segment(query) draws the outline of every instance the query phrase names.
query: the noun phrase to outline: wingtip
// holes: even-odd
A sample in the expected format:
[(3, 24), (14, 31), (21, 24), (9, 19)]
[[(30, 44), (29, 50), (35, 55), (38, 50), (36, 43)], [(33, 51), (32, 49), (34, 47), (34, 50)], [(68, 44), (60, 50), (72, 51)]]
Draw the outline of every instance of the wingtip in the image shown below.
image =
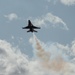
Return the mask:
[(38, 27), (38, 29), (41, 29), (41, 27)]
[(24, 29), (24, 27), (21, 28)]

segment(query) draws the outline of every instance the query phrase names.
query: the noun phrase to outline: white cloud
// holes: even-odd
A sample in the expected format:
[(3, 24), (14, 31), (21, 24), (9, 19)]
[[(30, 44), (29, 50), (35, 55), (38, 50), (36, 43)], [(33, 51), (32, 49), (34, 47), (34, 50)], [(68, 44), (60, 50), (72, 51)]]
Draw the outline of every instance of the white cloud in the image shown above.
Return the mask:
[(60, 2), (65, 5), (66, 5), (70, 6), (75, 5), (75, 0), (46, 0), (47, 2), (51, 2), (51, 1), (55, 4), (59, 1)]
[(60, 2), (66, 5), (70, 6), (71, 5), (75, 5), (75, 0), (60, 0)]
[(18, 19), (18, 18), (17, 14), (13, 13), (11, 13), (7, 15), (4, 15), (4, 17), (8, 18), (10, 21)]
[(10, 37), (13, 39), (16, 37), (12, 36)]
[[(68, 55), (68, 51), (70, 51), (71, 50), (73, 54), (73, 50), (75, 49), (74, 44), (75, 44), (73, 41), (72, 46), (66, 46), (65, 44), (65, 46), (58, 43), (53, 43), (47, 44), (43, 43), (42, 45), (42, 42), (34, 35), (35, 36), (31, 38), (30, 41), (32, 44), (35, 51), (35, 56), (37, 57), (33, 57), (30, 59), (29, 60), (28, 56), (20, 52), (21, 51), (17, 48), (12, 46), (11, 44), (4, 40), (0, 40), (0, 75), (74, 75), (75, 73), (75, 65), (73, 60), (73, 63), (69, 62), (73, 59), (69, 59), (70, 56), (71, 58), (70, 53)], [(36, 41), (35, 39), (36, 37)]]
[(41, 17), (34, 20), (34, 24), (37, 25), (41, 26), (45, 26), (49, 25), (48, 22), (52, 24), (49, 24), (54, 27), (58, 26), (64, 29), (68, 30), (68, 28), (66, 24), (62, 19), (57, 16), (54, 15), (50, 13), (45, 14), (47, 15), (41, 16)]
[(27, 68), (28, 70), (27, 66), (29, 61), (28, 62), (27, 57), (20, 52), (19, 49), (17, 49), (11, 46), (11, 44), (3, 40), (0, 40), (0, 74), (3, 75), (21, 75), (26, 74)]
[(71, 49), (73, 53), (71, 54), (75, 55), (75, 39), (72, 43), (72, 45)]
[[(33, 45), (33, 47), (35, 51), (36, 55), (41, 61), (38, 61), (42, 64), (43, 70), (44, 68), (46, 72), (47, 71), (49, 74), (50, 75), (74, 75), (75, 73), (75, 62), (74, 64), (75, 60), (74, 62), (73, 60), (75, 57), (73, 59), (72, 56), (75, 56), (75, 54), (73, 54), (75, 47), (75, 41), (72, 42), (72, 46), (59, 44), (60, 43), (49, 43), (51, 44), (47, 43), (49, 44), (43, 43), (38, 39), (37, 38), (34, 34), (33, 36), (34, 37), (29, 39), (32, 41), (30, 41)], [(71, 62), (72, 60), (72, 64)]]
[(19, 49), (15, 47), (12, 47), (12, 45), (6, 41), (4, 40), (0, 40), (0, 75), (45, 75), (44, 71), (42, 70), (40, 66), (39, 61), (34, 59), (35, 60), (30, 60), (27, 55), (26, 55), (22, 53), (21, 53)]

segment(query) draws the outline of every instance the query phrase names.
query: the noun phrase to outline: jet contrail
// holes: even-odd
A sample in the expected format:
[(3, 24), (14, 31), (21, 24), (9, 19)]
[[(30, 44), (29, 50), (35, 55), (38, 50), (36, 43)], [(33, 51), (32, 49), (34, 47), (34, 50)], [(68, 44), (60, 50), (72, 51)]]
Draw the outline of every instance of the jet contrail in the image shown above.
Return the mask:
[(45, 51), (40, 44), (40, 43), (36, 37), (35, 39), (36, 43), (37, 55), (39, 57), (44, 61), (47, 61), (48, 62), (50, 58), (50, 53)]
[(58, 72), (66, 72), (67, 70), (67, 65), (68, 65), (66, 61), (65, 62), (61, 55), (58, 55), (55, 59), (51, 60), (53, 59), (50, 59), (51, 55), (52, 54), (48, 52), (42, 47), (41, 43), (33, 33), (33, 37), (35, 41), (35, 47), (37, 51), (36, 52), (37, 57), (41, 60), (40, 62), (42, 66), (43, 67), (48, 70), (50, 70)]

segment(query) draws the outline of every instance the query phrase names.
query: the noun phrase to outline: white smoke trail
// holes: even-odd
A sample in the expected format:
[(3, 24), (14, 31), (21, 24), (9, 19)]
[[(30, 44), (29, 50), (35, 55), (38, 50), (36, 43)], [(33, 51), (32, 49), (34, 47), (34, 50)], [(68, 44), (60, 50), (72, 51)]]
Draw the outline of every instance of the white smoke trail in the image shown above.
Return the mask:
[[(43, 68), (46, 70), (47, 70), (51, 72), (51, 71), (54, 71), (54, 73), (56, 73), (57, 72), (60, 75), (60, 73), (64, 75), (70, 75), (71, 74), (71, 75), (74, 75), (75, 74), (75, 70), (74, 70), (75, 69), (75, 64), (72, 64), (72, 63), (65, 61), (65, 59), (62, 56), (61, 54), (56, 53), (59, 55), (55, 57), (54, 59), (51, 59), (51, 56), (52, 56), (51, 52), (50, 53), (45, 50), (46, 48), (44, 49), (40, 41), (37, 39), (37, 37), (33, 34), (33, 44), (34, 44), (34, 49), (38, 50), (36, 52), (37, 57), (39, 58), (40, 60), (39, 60)], [(53, 74), (56, 75), (56, 74)], [(52, 50), (51, 51), (52, 51)]]
[[(32, 42), (32, 44), (35, 50), (36, 54), (36, 56), (39, 58), (33, 57), (30, 59), (25, 54), (21, 53), (19, 49), (12, 46), (11, 44), (4, 40), (0, 40), (0, 75), (75, 75), (75, 64), (73, 60), (71, 64), (70, 60), (68, 61), (64, 60), (66, 59), (68, 58), (63, 58), (62, 54), (63, 56), (62, 48), (66, 50), (67, 49), (72, 49), (73, 50), (70, 50), (74, 52), (75, 46), (73, 45), (75, 45), (74, 41), (71, 48), (70, 47), (68, 48), (58, 44), (59, 45), (53, 44), (51, 44), (51, 48), (48, 44), (46, 48), (45, 47), (44, 45), (43, 47), (41, 40), (40, 42), (34, 34), (33, 35), (32, 39), (30, 39), (30, 42)], [(60, 53), (58, 49), (60, 49), (61, 53)], [(50, 50), (49, 52), (47, 51)], [(70, 55), (69, 57), (71, 57)], [(56, 47), (58, 48), (55, 48)]]
[(20, 52), (20, 50), (18, 48), (12, 47), (12, 45), (6, 41), (4, 40), (0, 40), (0, 75), (36, 75), (40, 74), (41, 75), (45, 75), (43, 71), (41, 69), (37, 60), (31, 60), (27, 57), (28, 56)]

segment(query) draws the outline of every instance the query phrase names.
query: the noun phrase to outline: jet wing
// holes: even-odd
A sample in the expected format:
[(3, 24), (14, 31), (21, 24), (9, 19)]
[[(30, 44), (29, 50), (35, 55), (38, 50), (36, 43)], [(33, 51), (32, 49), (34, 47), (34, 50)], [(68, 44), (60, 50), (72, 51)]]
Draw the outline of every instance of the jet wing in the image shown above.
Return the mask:
[(40, 27), (32, 26), (32, 28), (36, 29), (40, 29)]
[(22, 29), (29, 29), (31, 27), (27, 26), (26, 27), (22, 27)]

